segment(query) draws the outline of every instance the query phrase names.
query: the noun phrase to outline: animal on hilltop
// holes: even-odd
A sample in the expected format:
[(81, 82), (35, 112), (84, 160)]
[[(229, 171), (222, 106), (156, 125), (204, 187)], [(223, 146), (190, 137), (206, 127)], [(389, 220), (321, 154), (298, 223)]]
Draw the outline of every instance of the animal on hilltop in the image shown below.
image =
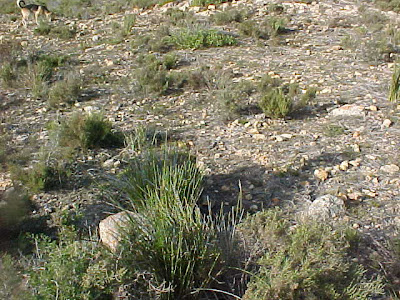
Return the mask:
[(22, 23), (26, 29), (30, 15), (33, 14), (37, 25), (39, 25), (38, 19), (40, 15), (44, 15), (50, 23), (52, 15), (52, 14), (48, 9), (46, 6), (37, 4), (26, 4), (24, 0), (17, 0), (17, 6), (21, 9), (22, 19)]

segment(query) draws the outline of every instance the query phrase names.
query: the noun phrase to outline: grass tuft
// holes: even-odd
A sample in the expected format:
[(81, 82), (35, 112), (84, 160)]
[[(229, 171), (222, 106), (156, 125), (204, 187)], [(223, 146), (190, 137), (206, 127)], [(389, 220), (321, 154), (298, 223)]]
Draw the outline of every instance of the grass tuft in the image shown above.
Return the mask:
[(388, 100), (391, 102), (396, 103), (400, 100), (400, 67), (398, 66), (397, 65), (392, 76), (390, 87)]

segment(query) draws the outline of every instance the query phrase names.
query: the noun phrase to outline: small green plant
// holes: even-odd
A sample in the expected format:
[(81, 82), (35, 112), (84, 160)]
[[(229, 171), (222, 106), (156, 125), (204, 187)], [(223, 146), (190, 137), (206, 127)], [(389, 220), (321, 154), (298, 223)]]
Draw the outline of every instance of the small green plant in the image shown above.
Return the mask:
[(262, 109), (266, 116), (273, 118), (281, 118), (285, 117), (292, 111), (293, 103), (292, 99), (287, 95), (284, 92), (282, 88), (278, 87), (273, 89), (264, 95), (261, 99), (259, 103), (260, 108)]
[(157, 4), (161, 5), (161, 6), (167, 3), (171, 2), (171, 0), (131, 0), (130, 2), (133, 6), (141, 8), (148, 8), (153, 6)]
[(15, 80), (17, 79), (16, 70), (11, 62), (6, 62), (1, 66), (0, 73), (0, 77), (4, 86), (7, 87), (12, 87)]
[(208, 5), (215, 4), (219, 4), (225, 1), (221, 0), (194, 0), (191, 2), (191, 6), (198, 6), (207, 7)]
[(124, 16), (123, 25), (122, 29), (121, 34), (123, 37), (129, 36), (131, 33), (132, 29), (134, 26), (136, 22), (136, 16), (132, 14), (130, 14)]
[(111, 122), (105, 120), (102, 114), (96, 113), (87, 114), (75, 113), (70, 118), (62, 120), (59, 126), (54, 129), (58, 132), (58, 140), (60, 145), (73, 148), (80, 148), (84, 150), (99, 147), (119, 147), (123, 145), (124, 139), (122, 133), (113, 131)]
[(16, 229), (21, 221), (28, 216), (31, 208), (31, 204), (29, 198), (27, 194), (22, 188), (17, 185), (13, 186), (15, 187), (10, 188), (6, 191), (0, 195), (0, 233), (4, 231), (11, 231)]
[(400, 99), (400, 67), (398, 66), (397, 65), (393, 73), (391, 81), (389, 93), (389, 97), (388, 98), (390, 102), (397, 103)]
[(348, 238), (354, 241), (354, 235), (345, 229), (332, 229), (330, 225), (324, 224), (318, 224), (313, 222), (300, 224), (291, 229), (290, 224), (279, 210), (259, 212), (244, 222), (243, 227), (244, 231), (250, 233), (265, 252), (258, 261), (259, 269), (251, 278), (243, 299), (285, 299), (289, 300), (312, 299), (368, 299), (383, 294), (384, 285), (381, 278), (368, 276), (366, 270), (361, 264), (351, 263), (349, 255), (351, 248)]
[(236, 38), (231, 35), (219, 32), (215, 30), (207, 29), (194, 29), (192, 30), (188, 29), (180, 30), (172, 33), (168, 40), (178, 48), (181, 49), (197, 49), (202, 48), (215, 47), (232, 46), (237, 44)]
[(342, 126), (334, 124), (330, 124), (325, 126), (324, 131), (325, 135), (329, 137), (335, 137), (341, 135), (343, 135), (347, 129)]
[(126, 271), (122, 268), (118, 270), (112, 266), (109, 256), (99, 245), (98, 241), (93, 237), (89, 240), (77, 240), (77, 233), (73, 227), (63, 226), (60, 230), (58, 241), (54, 241), (43, 235), (34, 237), (33, 241), (36, 249), (34, 257), (28, 271), (30, 276), (29, 285), (33, 295), (33, 299), (41, 299), (45, 300), (56, 299), (64, 300), (71, 299), (109, 299), (113, 292), (114, 287), (121, 279)]
[(53, 27), (47, 23), (39, 23), (39, 26), (34, 30), (35, 34), (40, 35), (48, 35), (62, 39), (66, 40), (74, 38), (76, 34), (76, 29), (74, 28), (71, 29), (70, 27), (64, 25), (62, 26)]
[(157, 93), (161, 95), (166, 94), (183, 87), (185, 79), (183, 73), (175, 73), (168, 71), (172, 68), (176, 67), (177, 63), (176, 55), (172, 54), (165, 55), (163, 59), (159, 59), (153, 54), (138, 57), (139, 70), (134, 73), (137, 81), (138, 89), (145, 94), (153, 93)]
[(5, 254), (0, 257), (0, 298), (5, 299), (15, 300), (24, 299), (30, 299), (27, 291), (23, 287), (23, 279), (19, 271), (16, 267), (17, 263), (9, 254)]
[(16, 165), (11, 166), (12, 179), (21, 182), (33, 192), (48, 191), (56, 188), (66, 184), (69, 174), (66, 166), (60, 161), (42, 159), (31, 166), (27, 168), (21, 168)]
[(212, 15), (212, 20), (218, 25), (230, 24), (234, 22), (238, 23), (242, 23), (248, 16), (249, 12), (244, 9), (228, 9), (230, 10), (223, 11)]
[(195, 24), (197, 20), (193, 12), (189, 11), (183, 11), (179, 9), (169, 8), (165, 13), (166, 21), (170, 23), (171, 25), (180, 26), (184, 26), (193, 25)]
[(400, 4), (398, 0), (375, 0), (376, 4), (382, 9), (387, 10), (391, 10), (396, 12), (400, 12)]
[(55, 108), (62, 104), (70, 104), (75, 102), (78, 100), (81, 93), (82, 80), (81, 80), (79, 75), (73, 74), (68, 74), (63, 80), (55, 82), (49, 89), (48, 94), (48, 103), (50, 107)]

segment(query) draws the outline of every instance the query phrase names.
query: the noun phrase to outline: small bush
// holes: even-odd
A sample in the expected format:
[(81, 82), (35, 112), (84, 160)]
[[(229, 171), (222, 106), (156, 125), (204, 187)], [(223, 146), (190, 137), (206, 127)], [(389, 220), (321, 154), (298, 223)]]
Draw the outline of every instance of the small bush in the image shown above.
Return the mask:
[(225, 1), (223, 0), (194, 0), (191, 2), (191, 6), (199, 6), (206, 7), (211, 4), (219, 4)]
[(400, 67), (398, 66), (397, 65), (392, 76), (389, 93), (389, 97), (388, 98), (390, 102), (397, 103), (400, 99)]
[(66, 166), (60, 161), (53, 161), (43, 159), (27, 168), (21, 168), (15, 165), (11, 167), (12, 180), (16, 180), (21, 182), (33, 192), (48, 191), (58, 187), (62, 186), (66, 183), (69, 176), (69, 173)]
[(27, 291), (23, 289), (23, 279), (19, 271), (16, 267), (16, 262), (10, 255), (6, 254), (0, 257), (0, 298), (4, 299), (15, 300), (26, 299), (30, 299)]
[(240, 33), (243, 35), (253, 37), (253, 38), (268, 39), (269, 37), (268, 32), (264, 31), (258, 24), (256, 21), (251, 20), (247, 20), (241, 23), (240, 23), (238, 28)]
[(5, 87), (11, 87), (14, 85), (14, 81), (17, 79), (16, 70), (12, 64), (8, 62), (7, 62), (3, 64), (0, 70), (0, 77)]
[(58, 140), (60, 145), (75, 148), (80, 148), (84, 150), (99, 147), (118, 147), (123, 145), (124, 141), (123, 135), (121, 133), (112, 131), (112, 123), (104, 119), (103, 115), (95, 113), (85, 115), (81, 113), (75, 113), (69, 118), (62, 121), (54, 130), (58, 131)]
[(279, 211), (264, 211), (249, 218), (243, 225), (244, 231), (248, 230), (252, 236), (264, 250), (264, 255), (258, 260), (259, 269), (251, 278), (243, 299), (285, 299), (289, 300), (312, 299), (369, 299), (382, 294), (384, 285), (380, 277), (369, 278), (364, 267), (359, 264), (351, 263), (349, 255), (350, 246), (346, 229), (333, 229), (327, 224), (306, 223), (298, 225), (291, 229), (288, 221), (284, 220), (283, 214)]
[(122, 277), (125, 271), (123, 269), (117, 270), (113, 267), (109, 261), (107, 253), (100, 247), (97, 240), (83, 240), (77, 239), (77, 232), (73, 229), (65, 226), (61, 228), (59, 241), (54, 241), (45, 236), (38, 236), (34, 237), (34, 242), (36, 247), (36, 251), (34, 259), (29, 267), (29, 276), (30, 274), (29, 286), (33, 294), (33, 299), (41, 299), (45, 300), (56, 299), (110, 299), (115, 285)]
[(286, 19), (281, 17), (275, 16), (270, 16), (260, 23), (253, 20), (247, 20), (241, 23), (238, 28), (240, 33), (244, 35), (253, 37), (254, 38), (267, 39), (271, 37), (275, 37), (281, 34), (286, 32), (286, 28), (285, 28), (287, 21)]
[(77, 101), (81, 93), (81, 89), (82, 81), (78, 75), (74, 74), (68, 74), (67, 77), (60, 81), (58, 81), (51, 86), (48, 92), (48, 102), (49, 106), (53, 108), (57, 107), (61, 104), (67, 103), (71, 104)]
[(38, 27), (34, 29), (35, 34), (40, 35), (49, 35), (53, 37), (55, 37), (66, 40), (74, 38), (76, 35), (76, 30), (75, 28), (71, 28), (67, 26), (61, 26), (53, 27), (50, 25), (46, 23), (40, 23)]
[(213, 30), (197, 29), (193, 30), (185, 29), (187, 30), (182, 30), (172, 33), (170, 37), (169, 36), (169, 41), (173, 44), (178, 48), (183, 49), (195, 49), (211, 47), (215, 47), (232, 46), (237, 44), (237, 40), (233, 36)]
[(171, 0), (130, 0), (130, 3), (134, 6), (140, 8), (148, 8), (153, 6), (157, 4), (162, 5), (163, 5), (167, 3), (171, 2)]
[(144, 93), (144, 94), (157, 93), (161, 95), (169, 93), (182, 88), (185, 80), (184, 74), (170, 72), (169, 70), (177, 66), (177, 59), (174, 54), (164, 55), (163, 59), (159, 59), (154, 55), (146, 55), (138, 58), (139, 70), (134, 74), (137, 81), (138, 89)]
[(248, 16), (249, 14), (246, 10), (242, 9), (243, 10), (235, 9), (228, 9), (230, 10), (223, 11), (212, 15), (212, 20), (218, 25), (230, 24), (234, 22), (238, 23), (242, 23)]
[(193, 12), (178, 10), (180, 9), (169, 8), (165, 13), (166, 21), (173, 25), (181, 27), (182, 26), (194, 25), (197, 21), (197, 20)]
[(391, 10), (396, 12), (400, 12), (400, 1), (396, 0), (375, 0), (375, 1), (380, 8), (386, 10)]
[(287, 95), (284, 92), (282, 88), (274, 88), (262, 97), (259, 103), (260, 108), (262, 109), (266, 116), (273, 118), (280, 118), (285, 117), (292, 111), (293, 103), (292, 99)]
[(28, 196), (24, 190), (20, 187), (16, 186), (0, 194), (0, 241), (4, 236), (4, 231), (11, 231), (16, 229), (21, 221), (29, 214), (31, 208), (31, 204)]

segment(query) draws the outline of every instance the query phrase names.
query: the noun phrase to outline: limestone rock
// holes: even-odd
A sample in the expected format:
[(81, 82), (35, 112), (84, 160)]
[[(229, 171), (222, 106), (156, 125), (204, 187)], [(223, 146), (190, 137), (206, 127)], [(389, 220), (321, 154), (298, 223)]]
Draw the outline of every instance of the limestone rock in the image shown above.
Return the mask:
[(350, 105), (348, 104), (332, 110), (330, 113), (331, 115), (336, 116), (363, 116), (365, 115), (363, 106), (355, 105)]
[(329, 195), (324, 195), (319, 197), (313, 201), (306, 212), (306, 215), (311, 218), (321, 220), (328, 220), (339, 217), (344, 214), (345, 210), (345, 205), (344, 200), (335, 196), (327, 194)]
[(112, 215), (102, 220), (99, 225), (99, 232), (100, 238), (103, 244), (107, 247), (114, 253), (118, 248), (119, 243), (122, 241), (124, 232), (127, 231), (131, 222), (144, 222), (140, 224), (146, 224), (144, 217), (136, 213), (128, 211), (122, 211), (122, 212)]

